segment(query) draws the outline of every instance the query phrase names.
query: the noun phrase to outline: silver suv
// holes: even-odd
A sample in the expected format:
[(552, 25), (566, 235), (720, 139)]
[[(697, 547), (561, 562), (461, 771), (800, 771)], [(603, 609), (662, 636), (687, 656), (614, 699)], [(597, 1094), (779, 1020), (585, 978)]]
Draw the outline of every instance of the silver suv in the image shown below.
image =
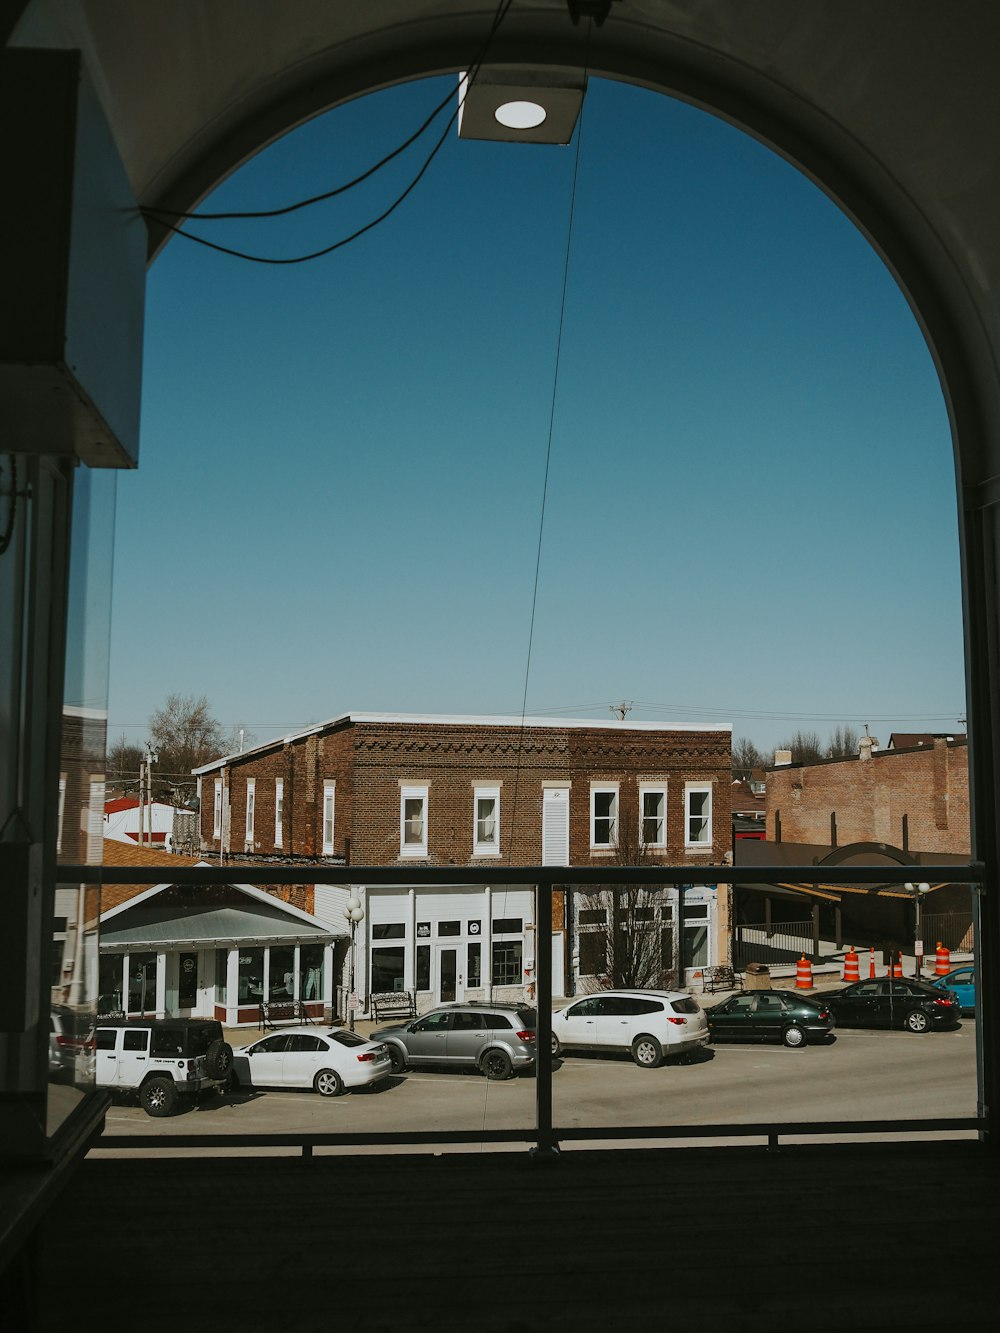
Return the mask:
[(180, 1097), (226, 1086), (233, 1063), (232, 1047), (224, 1041), (221, 1023), (215, 1020), (197, 1019), (100, 1020), (96, 1029), (96, 1083), (110, 1092), (137, 1092), (141, 1106), (152, 1117), (166, 1117), (176, 1111)]
[(535, 1059), (536, 1010), (523, 1004), (507, 1003), (465, 1002), (441, 1006), (406, 1024), (381, 1028), (372, 1033), (372, 1040), (385, 1043), (389, 1051), (394, 1075), (413, 1065), (432, 1067), (471, 1066), (479, 1069), (490, 1080), (508, 1079), (517, 1069), (533, 1067)]

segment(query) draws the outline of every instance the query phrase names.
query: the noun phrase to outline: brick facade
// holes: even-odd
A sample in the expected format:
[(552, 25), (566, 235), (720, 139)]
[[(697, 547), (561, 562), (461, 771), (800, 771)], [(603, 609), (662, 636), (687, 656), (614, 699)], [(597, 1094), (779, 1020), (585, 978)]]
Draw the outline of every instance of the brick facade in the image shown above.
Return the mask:
[(910, 749), (874, 751), (869, 759), (858, 757), (800, 765), (780, 766), (767, 770), (767, 835), (768, 841), (842, 846), (862, 842), (883, 842), (904, 850), (962, 855), (970, 854), (970, 820), (967, 745), (965, 739), (937, 740), (928, 746)]
[[(255, 748), (201, 769), (201, 843), (204, 855), (220, 854), (220, 838), (213, 832), (215, 783), (222, 782), (228, 794), (230, 814), (225, 853), (233, 858), (334, 859), (357, 865), (541, 864), (544, 784), (569, 784), (570, 864), (600, 864), (610, 853), (591, 849), (591, 783), (618, 785), (621, 827), (630, 811), (638, 813), (640, 783), (659, 782), (667, 787), (667, 847), (647, 854), (647, 859), (694, 866), (724, 863), (731, 847), (730, 729), (655, 728), (635, 723), (500, 722), (489, 719), (418, 719), (352, 714), (305, 733)], [(403, 785), (427, 786), (427, 854), (418, 858), (400, 856), (400, 798)], [(475, 787), (500, 787), (500, 856), (476, 857), (473, 847)], [(712, 845), (696, 850), (685, 847), (685, 783), (708, 785), (712, 792)], [(333, 852), (323, 853), (323, 784), (335, 783)], [(250, 778), (254, 785), (254, 846), (245, 845), (247, 793)], [(282, 845), (275, 843), (275, 792), (278, 779), (283, 787)]]

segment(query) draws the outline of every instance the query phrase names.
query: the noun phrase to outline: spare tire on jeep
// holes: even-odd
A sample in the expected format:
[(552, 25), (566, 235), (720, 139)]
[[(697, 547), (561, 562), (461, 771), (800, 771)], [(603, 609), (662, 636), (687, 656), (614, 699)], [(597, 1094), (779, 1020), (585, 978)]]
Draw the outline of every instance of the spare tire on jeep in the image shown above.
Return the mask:
[(233, 1063), (233, 1051), (231, 1046), (222, 1039), (216, 1039), (210, 1045), (206, 1053), (206, 1072), (209, 1078), (223, 1080), (227, 1079)]

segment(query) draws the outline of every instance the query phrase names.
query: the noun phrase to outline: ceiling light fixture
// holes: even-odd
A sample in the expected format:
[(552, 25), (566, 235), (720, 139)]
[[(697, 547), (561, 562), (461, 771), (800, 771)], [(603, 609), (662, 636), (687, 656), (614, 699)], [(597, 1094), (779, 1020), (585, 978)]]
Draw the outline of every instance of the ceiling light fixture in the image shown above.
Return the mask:
[(483, 66), (470, 87), (467, 74), (460, 74), (458, 132), (460, 137), (467, 139), (566, 145), (572, 138), (586, 89), (586, 78), (582, 72), (519, 66), (488, 67)]
[(511, 101), (501, 104), (494, 112), (494, 118), (504, 127), (516, 130), (527, 130), (536, 128), (545, 121), (547, 114), (543, 106), (533, 101)]

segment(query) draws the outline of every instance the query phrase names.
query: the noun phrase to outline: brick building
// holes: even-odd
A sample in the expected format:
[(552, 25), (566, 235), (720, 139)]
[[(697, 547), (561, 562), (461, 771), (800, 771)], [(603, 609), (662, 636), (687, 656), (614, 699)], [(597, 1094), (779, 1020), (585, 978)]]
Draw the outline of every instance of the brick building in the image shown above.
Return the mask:
[[(503, 866), (609, 865), (623, 862), (630, 830), (641, 844), (643, 862), (691, 866), (693, 883), (681, 893), (665, 889), (656, 920), (674, 951), (671, 968), (678, 976), (715, 960), (728, 927), (727, 900), (720, 905), (709, 867), (726, 862), (731, 840), (730, 781), (731, 730), (727, 725), (665, 727), (644, 722), (368, 714), (355, 712), (199, 768), (202, 853), (207, 859), (399, 867), (399, 884), (376, 888), (365, 884), (362, 872), (353, 888), (315, 886), (315, 915), (340, 924), (351, 892), (363, 902), (366, 917), (357, 933), (359, 994), (402, 988), (415, 991), (422, 1005), (449, 999), (521, 996), (534, 975), (533, 896), (529, 889), (504, 883)], [(599, 983), (599, 972), (582, 972), (574, 894), (556, 903), (557, 936), (553, 964), (557, 993)], [(417, 888), (406, 878), (410, 866), (497, 866), (495, 886)], [(589, 904), (586, 930), (599, 931), (600, 906)], [(597, 955), (591, 947), (585, 951), (584, 970)]]
[[(845, 941), (878, 949), (884, 957), (897, 953), (924, 953), (940, 938), (952, 949), (972, 949), (974, 903), (968, 884), (933, 882), (922, 899), (919, 916), (913, 893), (903, 885), (884, 885), (878, 879), (879, 866), (912, 866), (911, 884), (929, 883), (922, 866), (967, 862), (971, 850), (967, 741), (965, 736), (896, 736), (891, 747), (880, 751), (871, 737), (862, 737), (858, 755), (805, 763), (779, 762), (766, 770), (766, 841), (735, 843), (736, 866), (872, 866), (870, 884), (812, 888), (796, 884), (791, 870), (776, 885), (734, 885), (733, 953), (738, 962), (750, 957), (783, 961), (777, 942), (783, 924), (811, 918), (809, 951), (818, 956), (821, 938), (836, 951)], [(785, 951), (797, 952), (801, 946), (789, 943)]]
[(909, 747), (878, 750), (861, 742), (860, 755), (805, 764), (781, 765), (768, 770), (766, 789), (766, 820), (768, 841), (842, 846), (850, 843), (877, 842), (889, 844), (903, 850), (968, 856), (970, 851), (970, 820), (967, 742), (964, 736)]

